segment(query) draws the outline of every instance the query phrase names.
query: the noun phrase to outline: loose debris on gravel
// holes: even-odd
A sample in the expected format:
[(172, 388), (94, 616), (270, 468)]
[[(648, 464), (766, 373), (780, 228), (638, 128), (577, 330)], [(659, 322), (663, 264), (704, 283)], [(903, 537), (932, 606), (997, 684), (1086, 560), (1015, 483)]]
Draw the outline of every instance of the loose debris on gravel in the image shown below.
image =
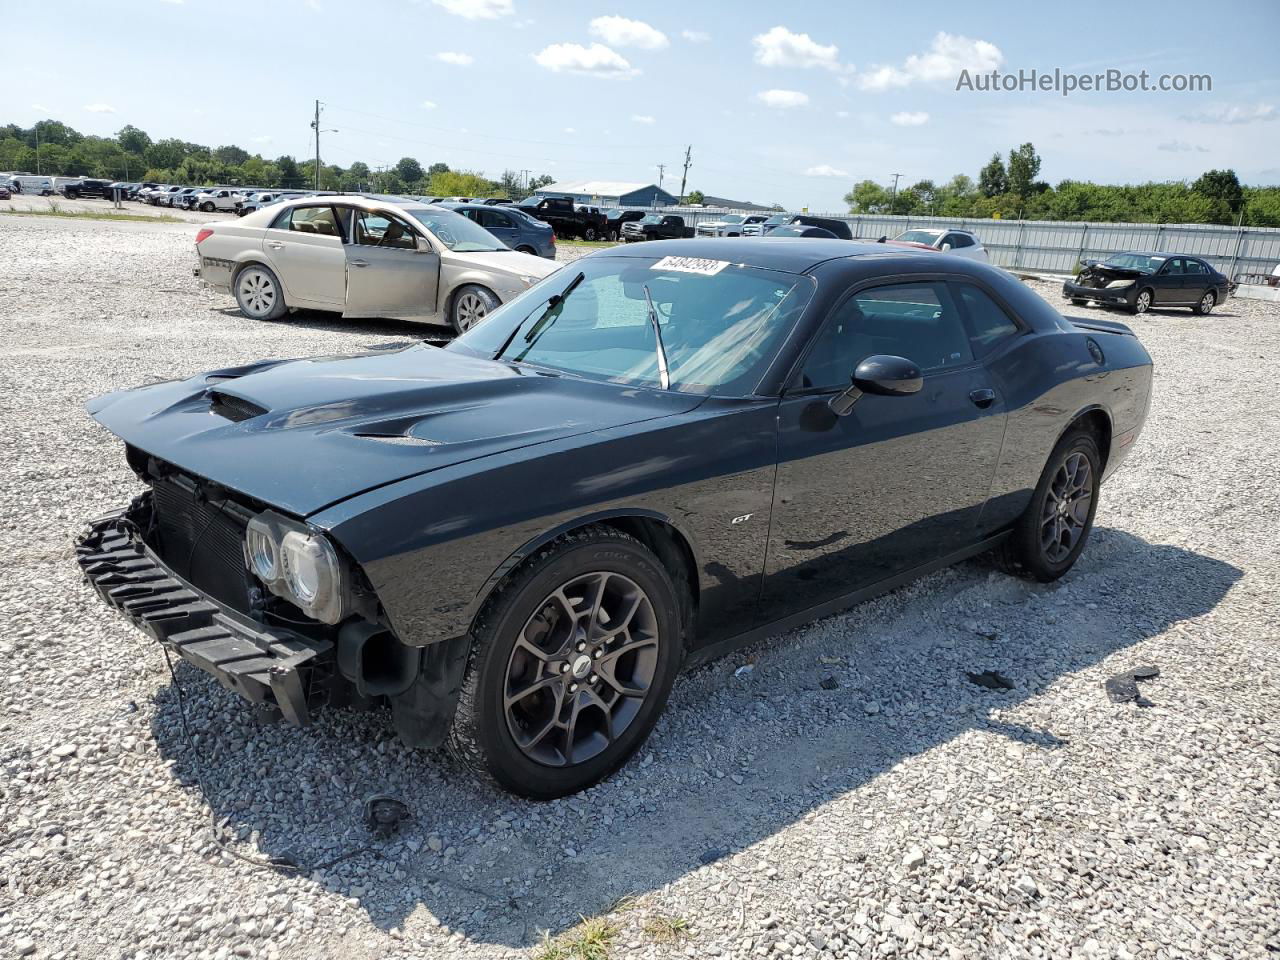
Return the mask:
[[(329, 354), (442, 334), (403, 323), (351, 323), (312, 313), (261, 325), (191, 282), (193, 228), (17, 219), (0, 224), (0, 319), (6, 332), (0, 374), (0, 527), (7, 567), (0, 594), (0, 957), (103, 958), (740, 957), (946, 957), (1235, 958), (1268, 955), (1280, 932), (1280, 720), (1277, 716), (1280, 492), (1280, 396), (1271, 386), (1280, 356), (1277, 306), (1234, 299), (1207, 318), (1163, 311), (1130, 320), (1156, 359), (1156, 394), (1145, 436), (1102, 495), (1095, 533), (1076, 570), (1054, 586), (1013, 581), (975, 560), (685, 676), (646, 748), (615, 778), (579, 796), (546, 804), (518, 800), (479, 784), (442, 757), (400, 747), (384, 715), (331, 712), (306, 730), (256, 725), (237, 699), (197, 671), (177, 666), (196, 749), (183, 736), (177, 692), (156, 646), (107, 611), (78, 580), (70, 543), (83, 519), (122, 505), (138, 489), (114, 441), (82, 413), (85, 398), (106, 391), (270, 356)], [(1158, 703), (1142, 711), (1109, 702), (1102, 681), (1145, 664), (1159, 664)], [(365, 826), (365, 802), (376, 794), (404, 801), (410, 816), (383, 840)], [(974, 685), (967, 674), (989, 672), (1017, 682), (1011, 690)], [(238, 858), (330, 866), (280, 871)], [(1052, 284), (1035, 288), (1062, 308)]]

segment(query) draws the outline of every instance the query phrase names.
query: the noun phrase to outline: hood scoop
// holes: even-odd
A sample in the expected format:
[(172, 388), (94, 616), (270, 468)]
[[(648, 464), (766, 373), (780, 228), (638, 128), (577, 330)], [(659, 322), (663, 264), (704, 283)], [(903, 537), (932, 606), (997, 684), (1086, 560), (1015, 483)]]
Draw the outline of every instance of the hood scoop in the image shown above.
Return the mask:
[(266, 414), (269, 410), (243, 398), (219, 391), (210, 391), (210, 412), (233, 422), (242, 422)]

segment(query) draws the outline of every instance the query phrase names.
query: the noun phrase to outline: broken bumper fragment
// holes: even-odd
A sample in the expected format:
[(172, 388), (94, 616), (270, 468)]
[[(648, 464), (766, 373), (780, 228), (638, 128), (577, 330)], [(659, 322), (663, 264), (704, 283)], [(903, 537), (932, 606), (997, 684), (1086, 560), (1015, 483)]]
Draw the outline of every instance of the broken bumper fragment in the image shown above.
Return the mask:
[(333, 660), (333, 643), (261, 623), (215, 601), (173, 572), (146, 544), (126, 510), (94, 520), (76, 545), (77, 558), (87, 581), (107, 603), (173, 653), (216, 678), (224, 686), (273, 715), (275, 710), (293, 725), (305, 725), (313, 707), (329, 700)]

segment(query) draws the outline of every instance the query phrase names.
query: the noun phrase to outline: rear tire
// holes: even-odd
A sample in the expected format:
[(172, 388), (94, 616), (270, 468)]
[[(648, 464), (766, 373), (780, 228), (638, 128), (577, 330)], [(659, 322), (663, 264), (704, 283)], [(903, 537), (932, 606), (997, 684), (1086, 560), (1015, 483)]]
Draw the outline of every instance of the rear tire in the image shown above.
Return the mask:
[(1197, 304), (1192, 309), (1194, 314), (1201, 315), (1208, 315), (1216, 304), (1216, 293), (1211, 290), (1205, 293)]
[(583, 232), (583, 239), (589, 242), (593, 242), (598, 238), (598, 234), (595, 228), (588, 226)]
[(501, 302), (490, 290), (477, 285), (467, 285), (458, 290), (453, 298), (449, 320), (456, 334), (460, 334), (481, 322), (485, 317), (499, 306)]
[(531, 255), (538, 255), (535, 249), (527, 245), (522, 245), (516, 248), (516, 251), (519, 252)]
[(550, 799), (578, 792), (602, 780), (625, 762), (649, 735), (664, 707), (679, 667), (682, 647), (678, 595), (667, 572), (652, 552), (631, 536), (596, 525), (555, 540), (514, 573), (485, 604), (472, 627), (474, 640), (447, 746), (452, 755), (510, 791), (536, 799)]
[(274, 272), (264, 265), (253, 263), (242, 268), (235, 276), (233, 283), (234, 294), (241, 312), (248, 318), (263, 321), (273, 321), (284, 315), (288, 309), (280, 283)]
[(1097, 508), (1101, 470), (1101, 458), (1094, 435), (1080, 426), (1070, 430), (1059, 442), (1050, 456), (1028, 506), (1015, 524), (1012, 533), (995, 550), (995, 561), (1006, 573), (1043, 582), (1057, 580), (1072, 567), (1086, 544)]

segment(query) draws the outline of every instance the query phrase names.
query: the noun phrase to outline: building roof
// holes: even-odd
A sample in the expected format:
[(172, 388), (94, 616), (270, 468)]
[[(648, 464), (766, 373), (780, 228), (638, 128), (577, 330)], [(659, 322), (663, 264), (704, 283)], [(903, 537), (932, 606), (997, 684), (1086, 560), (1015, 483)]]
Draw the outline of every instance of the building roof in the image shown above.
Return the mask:
[(538, 188), (535, 193), (549, 195), (560, 194), (586, 194), (596, 196), (622, 196), (637, 192), (666, 191), (651, 183), (593, 180), (583, 181), (565, 181)]
[(773, 211), (775, 207), (750, 202), (733, 200), (704, 194), (703, 199), (703, 206), (712, 207), (721, 207), (736, 210), (769, 211)]

